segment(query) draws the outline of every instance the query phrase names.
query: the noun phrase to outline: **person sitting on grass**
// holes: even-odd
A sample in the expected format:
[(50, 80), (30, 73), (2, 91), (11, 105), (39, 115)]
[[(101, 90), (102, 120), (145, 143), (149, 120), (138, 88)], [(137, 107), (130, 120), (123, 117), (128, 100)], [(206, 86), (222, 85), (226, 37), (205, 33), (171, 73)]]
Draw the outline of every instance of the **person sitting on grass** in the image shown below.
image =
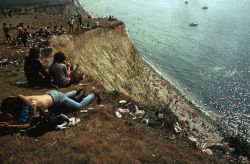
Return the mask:
[(30, 49), (29, 52), (28, 56), (25, 58), (24, 63), (24, 70), (26, 78), (27, 78), (29, 87), (35, 87), (40, 86), (45, 87), (50, 85), (51, 83), (51, 78), (39, 60), (40, 56), (40, 52), (39, 48), (36, 48), (34, 47)]
[(60, 52), (59, 52), (54, 55), (54, 59), (53, 63), (49, 66), (49, 73), (52, 77), (54, 81), (54, 84), (58, 86), (59, 87), (67, 87), (74, 83), (78, 84), (82, 77), (81, 77), (72, 71), (71, 72), (71, 67), (70, 63), (64, 64), (66, 58), (64, 53)]
[(46, 93), (47, 94), (41, 95), (25, 96), (21, 95), (14, 97), (9, 97), (3, 100), (0, 109), (3, 115), (8, 116), (9, 120), (7, 121), (0, 122), (0, 127), (4, 128), (8, 128), (25, 129), (31, 127), (32, 119), (37, 116), (39, 111), (43, 111), (48, 109), (49, 111), (58, 110), (55, 112), (61, 113), (64, 111), (58, 111), (59, 110), (65, 109), (78, 110), (85, 107), (89, 104), (96, 99), (98, 105), (101, 103), (101, 98), (99, 90), (93, 91), (93, 93), (81, 98), (81, 100), (77, 101), (75, 99), (78, 95), (80, 91), (72, 91), (64, 94), (55, 90), (51, 90)]

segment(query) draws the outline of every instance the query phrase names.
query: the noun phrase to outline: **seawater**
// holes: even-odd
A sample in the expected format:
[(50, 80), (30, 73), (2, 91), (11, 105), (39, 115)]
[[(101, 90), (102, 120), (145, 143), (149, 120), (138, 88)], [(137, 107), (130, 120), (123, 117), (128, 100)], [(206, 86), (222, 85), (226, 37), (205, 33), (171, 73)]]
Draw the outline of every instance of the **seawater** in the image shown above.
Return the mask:
[[(125, 22), (130, 36), (134, 43), (140, 51), (144, 59), (156, 69), (181, 91), (185, 96), (196, 104), (202, 107), (208, 114), (213, 113), (228, 120), (230, 125), (236, 127), (237, 123), (242, 122), (250, 124), (250, 24), (250, 0), (191, 0), (186, 5), (184, 0), (84, 0), (79, 0), (86, 10), (95, 17), (105, 17), (111, 15)], [(198, 23), (198, 27), (192, 27), (188, 25), (191, 23)], [(202, 9), (203, 6), (208, 6), (207, 10)]]

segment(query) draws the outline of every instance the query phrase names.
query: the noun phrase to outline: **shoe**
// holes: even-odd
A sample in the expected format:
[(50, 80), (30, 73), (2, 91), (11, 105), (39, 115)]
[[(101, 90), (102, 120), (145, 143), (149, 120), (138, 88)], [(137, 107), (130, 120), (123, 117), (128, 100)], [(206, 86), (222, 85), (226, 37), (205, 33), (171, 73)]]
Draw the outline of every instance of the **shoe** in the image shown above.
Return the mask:
[(86, 97), (86, 90), (85, 92), (84, 88), (81, 88), (77, 90), (76, 95), (74, 98), (75, 100), (79, 102), (80, 101), (85, 97)]
[(52, 89), (56, 89), (56, 90), (60, 88), (56, 85), (54, 84), (49, 84), (48, 87)]
[(97, 104), (100, 105), (102, 101), (100, 94), (100, 91), (99, 90), (95, 90), (94, 92), (93, 90), (94, 96), (95, 94)]

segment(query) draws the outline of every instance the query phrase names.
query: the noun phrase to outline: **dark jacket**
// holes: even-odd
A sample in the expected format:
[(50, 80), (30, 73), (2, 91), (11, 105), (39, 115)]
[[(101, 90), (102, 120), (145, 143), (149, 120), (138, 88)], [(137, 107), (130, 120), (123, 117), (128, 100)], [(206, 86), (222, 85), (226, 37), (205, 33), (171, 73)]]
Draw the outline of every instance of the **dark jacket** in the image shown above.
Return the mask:
[(30, 57), (26, 57), (25, 59), (24, 66), (25, 75), (28, 81), (29, 86), (31, 87), (40, 86), (44, 86), (49, 84), (51, 79), (49, 75), (46, 71), (42, 64), (41, 64), (39, 60)]

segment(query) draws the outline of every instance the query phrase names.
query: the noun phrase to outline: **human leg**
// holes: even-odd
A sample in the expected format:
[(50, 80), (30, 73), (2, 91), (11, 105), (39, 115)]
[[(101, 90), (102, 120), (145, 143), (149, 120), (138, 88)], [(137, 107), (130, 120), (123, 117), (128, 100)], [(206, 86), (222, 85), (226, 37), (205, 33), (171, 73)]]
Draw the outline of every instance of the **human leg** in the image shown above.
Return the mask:
[(68, 98), (72, 98), (76, 96), (77, 91), (70, 91), (72, 92), (68, 92), (63, 95), (67, 96)]
[(66, 107), (74, 109), (78, 109), (82, 108), (86, 106), (92, 101), (93, 101), (95, 97), (94, 94), (91, 94), (89, 95), (83, 99), (81, 100), (83, 101), (77, 102), (74, 100), (73, 100), (65, 95), (64, 96), (61, 102), (61, 105), (65, 105)]

